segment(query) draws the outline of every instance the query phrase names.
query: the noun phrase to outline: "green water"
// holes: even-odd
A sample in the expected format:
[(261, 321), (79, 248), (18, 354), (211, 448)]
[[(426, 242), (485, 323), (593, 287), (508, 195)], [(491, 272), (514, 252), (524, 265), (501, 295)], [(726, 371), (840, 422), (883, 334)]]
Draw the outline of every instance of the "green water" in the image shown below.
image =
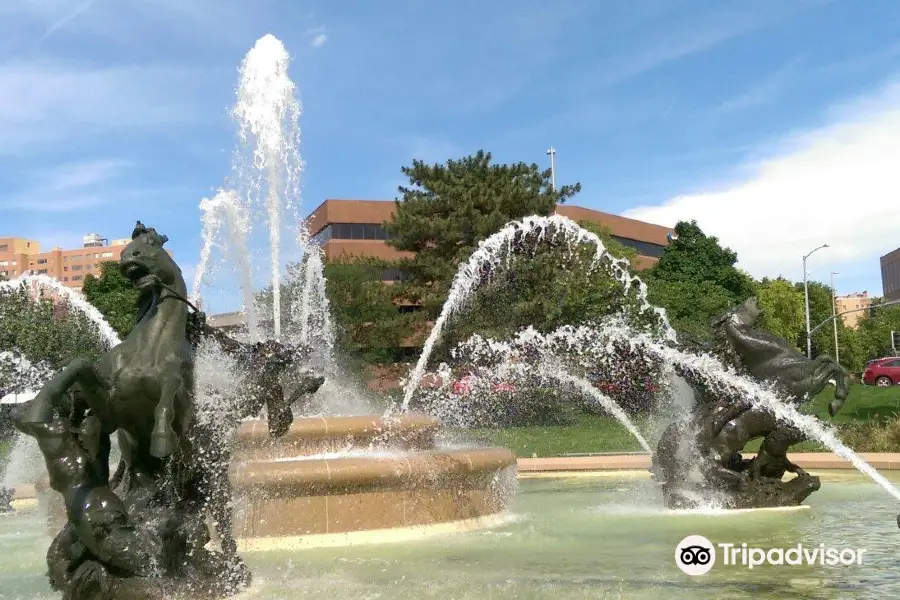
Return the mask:
[[(330, 599), (550, 599), (739, 599), (748, 598), (859, 599), (900, 597), (900, 532), (895, 521), (900, 508), (882, 489), (860, 477), (844, 474), (823, 476), (823, 489), (809, 497), (810, 510), (719, 515), (673, 515), (659, 509), (660, 499), (655, 483), (643, 479), (595, 478), (523, 480), (512, 511), (518, 518), (509, 524), (488, 531), (439, 537), (413, 543), (356, 546), (347, 548), (249, 554), (245, 558), (256, 576), (253, 588), (240, 597), (275, 599), (293, 598)], [(708, 575), (693, 578), (682, 573), (674, 563), (675, 545), (690, 534), (703, 535), (717, 544), (729, 542), (767, 548), (824, 545), (866, 549), (861, 566), (769, 566), (753, 568), (717, 564)], [(43, 557), (48, 541), (36, 512), (0, 517), (0, 599), (53, 598), (45, 582)]]

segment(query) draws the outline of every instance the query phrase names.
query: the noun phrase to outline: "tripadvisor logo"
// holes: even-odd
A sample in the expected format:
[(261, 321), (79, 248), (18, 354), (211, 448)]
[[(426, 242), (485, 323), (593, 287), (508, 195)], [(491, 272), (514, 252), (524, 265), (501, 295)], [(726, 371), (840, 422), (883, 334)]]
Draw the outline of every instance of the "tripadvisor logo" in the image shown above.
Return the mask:
[(685, 573), (692, 576), (704, 575), (710, 571), (718, 561), (722, 566), (752, 568), (763, 565), (786, 566), (808, 565), (835, 566), (861, 565), (865, 549), (838, 548), (826, 547), (823, 543), (816, 546), (805, 546), (801, 544), (787, 548), (771, 548), (767, 549), (749, 546), (745, 543), (723, 543), (713, 544), (709, 539), (699, 535), (690, 535), (682, 540), (677, 546), (675, 552), (675, 564)]

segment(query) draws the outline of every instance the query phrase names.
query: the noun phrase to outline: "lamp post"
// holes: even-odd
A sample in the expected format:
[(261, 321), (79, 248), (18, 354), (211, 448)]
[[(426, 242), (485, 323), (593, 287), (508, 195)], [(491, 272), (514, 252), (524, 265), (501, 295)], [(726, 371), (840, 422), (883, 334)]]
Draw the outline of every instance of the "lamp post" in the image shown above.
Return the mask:
[(836, 301), (836, 291), (834, 285), (834, 275), (838, 275), (840, 273), (832, 271), (830, 274), (830, 285), (832, 292), (832, 315), (834, 339), (834, 343), (835, 361), (839, 363), (839, 350), (838, 335)]
[(555, 165), (555, 159), (556, 149), (551, 146), (545, 153), (550, 157), (551, 183), (552, 191), (556, 191)]
[(806, 340), (807, 344), (807, 356), (811, 359), (811, 355), (812, 347), (810, 331), (810, 321), (809, 298), (808, 289), (807, 264), (807, 259), (818, 250), (828, 247), (828, 244), (823, 244), (804, 255), (802, 260), (803, 264), (803, 276), (805, 303)]

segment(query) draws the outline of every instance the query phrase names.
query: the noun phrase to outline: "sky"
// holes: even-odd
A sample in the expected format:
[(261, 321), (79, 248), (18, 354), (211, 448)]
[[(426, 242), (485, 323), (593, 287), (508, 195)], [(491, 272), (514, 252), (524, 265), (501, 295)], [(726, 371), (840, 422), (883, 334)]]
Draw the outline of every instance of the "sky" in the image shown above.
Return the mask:
[(485, 149), (498, 161), (547, 163), (546, 148), (557, 148), (557, 183), (581, 182), (583, 190), (571, 203), (667, 225), (691, 219), (739, 253), (740, 265), (755, 276), (802, 278), (802, 255), (822, 244), (830, 245), (809, 259), (808, 277), (827, 282), (833, 270), (838, 293), (864, 291), (881, 296), (879, 257), (900, 245), (900, 3), (811, 0), (736, 2), (712, 0), (556, 0), (433, 1), (397, 0), (331, 2), (311, 0), (3, 0), (0, 11), (0, 234), (38, 239), (44, 247), (78, 247), (83, 233), (98, 232), (109, 238), (127, 237), (137, 219), (162, 231), (189, 278), (197, 262), (201, 240), (199, 200), (212, 195), (228, 175), (237, 133), (228, 113), (234, 102), (240, 61), (258, 38), (270, 33), (282, 40), (292, 57), (290, 72), (302, 102), (303, 212), (307, 214), (327, 198), (392, 199), (403, 179), (400, 169), (414, 158), (440, 162)]

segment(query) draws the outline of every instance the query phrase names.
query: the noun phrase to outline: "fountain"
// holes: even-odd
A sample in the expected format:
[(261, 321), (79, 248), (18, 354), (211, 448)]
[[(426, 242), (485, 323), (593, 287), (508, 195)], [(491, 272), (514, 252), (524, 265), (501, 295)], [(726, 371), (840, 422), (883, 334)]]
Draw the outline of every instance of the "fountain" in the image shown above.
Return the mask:
[[(474, 341), (482, 356), (502, 357), (500, 373), (525, 375), (526, 363), (504, 364), (512, 355), (531, 356), (534, 377), (576, 389), (616, 416), (647, 450), (650, 446), (613, 397), (583, 377), (594, 363), (618, 360), (616, 347), (641, 348), (641, 355), (675, 369), (702, 398), (691, 418), (669, 429), (657, 448), (656, 473), (662, 482), (662, 499), (630, 516), (623, 510), (622, 488), (594, 486), (573, 504), (573, 485), (563, 491), (532, 487), (517, 509), (536, 520), (491, 535), (412, 548), (401, 546), (350, 560), (311, 552), (303, 561), (315, 573), (293, 574), (293, 552), (302, 548), (421, 537), (429, 526), (441, 532), (470, 530), (502, 522), (515, 475), (515, 455), (503, 449), (441, 446), (439, 420), (406, 410), (398, 415), (293, 417), (324, 382), (321, 372), (308, 370), (316, 353), (324, 356), (324, 375), (333, 377), (333, 328), (327, 311), (321, 260), (300, 225), (303, 288), (288, 310), (283, 310), (280, 277), (285, 212), (297, 206), (299, 168), (297, 115), (283, 46), (267, 35), (243, 63), (238, 117), (243, 138), (257, 140), (252, 161), (236, 160), (237, 184), (203, 203), (204, 240), (196, 279), (190, 293), (177, 265), (163, 249), (166, 237), (138, 222), (121, 262), (122, 271), (143, 294), (138, 327), (122, 342), (103, 329), (112, 347), (98, 364), (78, 359), (49, 379), (35, 399), (16, 414), (15, 427), (38, 441), (49, 473), (40, 500), (50, 510), (55, 537), (46, 556), (51, 585), (70, 599), (107, 598), (221, 597), (239, 593), (258, 575), (277, 598), (308, 592), (321, 598), (350, 593), (354, 585), (371, 598), (390, 586), (392, 597), (421, 598), (423, 586), (441, 597), (527, 596), (540, 590), (559, 598), (622, 594), (622, 585), (633, 585), (638, 594), (697, 598), (696, 586), (683, 593), (660, 563), (672, 553), (669, 541), (648, 543), (662, 529), (668, 537), (683, 533), (666, 507), (698, 507), (695, 494), (707, 497), (726, 491), (719, 507), (787, 505), (802, 502), (819, 479), (801, 476), (781, 487), (778, 471), (795, 471), (783, 453), (804, 435), (823, 442), (899, 499), (900, 492), (811, 417), (805, 418), (781, 398), (799, 399), (835, 377), (839, 389), (832, 413), (846, 396), (844, 373), (826, 360), (805, 363), (778, 341), (753, 331), (754, 305), (744, 304), (717, 323), (723, 344), (717, 349), (679, 349), (663, 312), (647, 304), (645, 287), (591, 235), (562, 217), (535, 217), (511, 224), (484, 242), (456, 277), (447, 302), (406, 387), (403, 408), (407, 409), (443, 328), (491, 268), (501, 265), (505, 251), (529, 236), (562, 236), (567, 242), (595, 244), (595, 259), (636, 296), (639, 311), (657, 316), (659, 331), (653, 335), (615, 320), (543, 334), (528, 329), (510, 342)], [(196, 303), (218, 246), (235, 262), (247, 320), (249, 339), (238, 340), (209, 327)], [(254, 203), (265, 199), (272, 311), (264, 315), (253, 302), (253, 263), (247, 258)], [(762, 453), (746, 464), (739, 454), (749, 433), (766, 436)], [(111, 434), (117, 433), (124, 457), (110, 475)], [(737, 476), (737, 488), (710, 483), (709, 472)], [(372, 584), (360, 583), (354, 559), (373, 569)], [(697, 465), (705, 478), (699, 483), (680, 476)], [(603, 547), (605, 554), (583, 553), (584, 541)], [(839, 497), (829, 515), (847, 517)], [(714, 590), (715, 597), (739, 597), (724, 587)], [(755, 522), (764, 535), (781, 529)], [(501, 556), (514, 564), (493, 568)], [(689, 521), (689, 530), (710, 521)], [(657, 486), (640, 491), (652, 498)], [(471, 566), (454, 573), (460, 560)]]

